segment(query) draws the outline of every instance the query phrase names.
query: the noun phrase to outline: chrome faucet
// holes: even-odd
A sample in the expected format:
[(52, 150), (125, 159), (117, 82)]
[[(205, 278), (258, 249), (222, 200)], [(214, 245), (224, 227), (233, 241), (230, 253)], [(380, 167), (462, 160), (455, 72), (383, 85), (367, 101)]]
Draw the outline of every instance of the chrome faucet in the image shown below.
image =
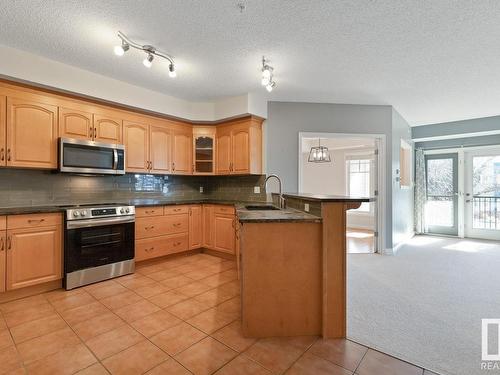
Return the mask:
[(270, 174), (270, 175), (266, 177), (265, 181), (264, 186), (267, 187), (267, 183), (269, 179), (274, 177), (275, 178), (277, 179), (279, 186), (279, 207), (280, 209), (284, 209), (286, 204), (285, 199), (283, 196), (282, 191), (282, 182), (279, 176), (275, 174)]

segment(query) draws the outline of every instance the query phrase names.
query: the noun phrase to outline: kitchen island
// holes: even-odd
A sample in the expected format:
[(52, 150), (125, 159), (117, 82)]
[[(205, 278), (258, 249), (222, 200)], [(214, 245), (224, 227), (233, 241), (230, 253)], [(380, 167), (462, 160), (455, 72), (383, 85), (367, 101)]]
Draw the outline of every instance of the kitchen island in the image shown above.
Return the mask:
[(302, 205), (306, 203), (315, 206), (320, 213), (320, 217), (303, 213), (303, 220), (297, 215), (291, 215), (290, 220), (286, 220), (287, 210), (248, 212), (242, 209), (237, 211), (240, 224), (239, 235), (241, 263), (242, 328), (244, 336), (253, 337), (320, 335), (325, 338), (340, 338), (346, 335), (346, 210), (358, 208), (363, 202), (368, 202), (373, 199), (336, 196), (301, 194), (284, 194), (284, 197)]

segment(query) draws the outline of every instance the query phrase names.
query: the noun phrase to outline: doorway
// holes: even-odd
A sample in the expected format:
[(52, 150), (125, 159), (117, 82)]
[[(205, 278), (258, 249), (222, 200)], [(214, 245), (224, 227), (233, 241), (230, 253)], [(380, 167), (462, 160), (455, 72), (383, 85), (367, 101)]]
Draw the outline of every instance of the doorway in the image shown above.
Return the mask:
[(435, 234), (441, 234), (453, 236), (458, 236), (458, 153), (450, 153), (446, 154), (425, 155), (426, 185), (426, 203), (425, 214), (428, 233)]
[(494, 240), (500, 240), (500, 148), (468, 151), (464, 153), (465, 167), (465, 236), (474, 238)]
[[(375, 197), (376, 201), (362, 204), (358, 209), (347, 211), (347, 247), (349, 253), (374, 253), (383, 248), (382, 239), (379, 235), (382, 230), (379, 226), (380, 218), (383, 213), (380, 208), (379, 193), (383, 188), (383, 178), (380, 171), (381, 160), (385, 143), (382, 135), (364, 135), (329, 133), (299, 133), (299, 192), (317, 194), (349, 196), (366, 196)], [(316, 162), (310, 156), (311, 152), (321, 146), (328, 148), (329, 161)]]

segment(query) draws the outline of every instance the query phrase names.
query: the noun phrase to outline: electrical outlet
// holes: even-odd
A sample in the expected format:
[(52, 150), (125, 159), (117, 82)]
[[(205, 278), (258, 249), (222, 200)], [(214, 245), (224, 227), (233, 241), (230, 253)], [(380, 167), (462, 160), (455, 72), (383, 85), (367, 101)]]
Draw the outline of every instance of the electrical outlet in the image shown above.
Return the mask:
[(199, 192), (202, 193), (204, 192), (204, 187), (202, 186), (199, 187)]
[(260, 194), (261, 191), (260, 186), (254, 186), (254, 193), (256, 194)]
[(305, 203), (304, 206), (304, 210), (307, 212), (309, 212), (310, 208), (308, 203)]

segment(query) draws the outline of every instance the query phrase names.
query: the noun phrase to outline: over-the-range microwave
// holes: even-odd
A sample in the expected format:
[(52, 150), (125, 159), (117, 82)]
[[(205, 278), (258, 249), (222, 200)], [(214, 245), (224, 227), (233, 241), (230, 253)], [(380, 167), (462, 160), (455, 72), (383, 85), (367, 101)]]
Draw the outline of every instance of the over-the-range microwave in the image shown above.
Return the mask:
[(97, 142), (85, 140), (65, 138), (60, 138), (59, 143), (59, 172), (66, 172), (84, 174), (112, 174), (116, 175), (125, 174), (125, 147), (122, 145)]

